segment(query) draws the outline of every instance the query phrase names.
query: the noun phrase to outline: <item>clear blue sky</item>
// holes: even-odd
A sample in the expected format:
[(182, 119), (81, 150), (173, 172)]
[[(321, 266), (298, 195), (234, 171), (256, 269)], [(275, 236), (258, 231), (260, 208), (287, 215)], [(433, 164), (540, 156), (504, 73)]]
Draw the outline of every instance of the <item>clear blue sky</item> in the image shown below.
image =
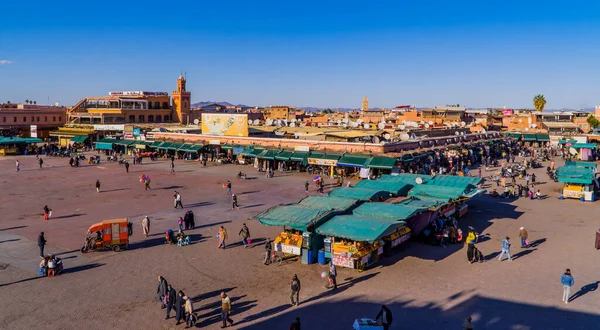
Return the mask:
[(51, 103), (73, 104), (85, 96), (105, 95), (112, 90), (173, 91), (180, 70), (186, 71), (193, 101), (217, 100), (254, 105), (285, 105), (331, 107), (359, 107), (363, 96), (368, 95), (371, 107), (388, 107), (407, 104), (430, 106), (458, 103), (471, 107), (532, 107), (532, 97), (539, 92), (546, 96), (548, 108), (583, 108), (600, 104), (600, 34), (600, 1), (317, 1), (76, 1), (36, 1), (3, 1), (0, 28), (0, 101), (23, 102), (26, 98), (45, 104), (49, 95)]

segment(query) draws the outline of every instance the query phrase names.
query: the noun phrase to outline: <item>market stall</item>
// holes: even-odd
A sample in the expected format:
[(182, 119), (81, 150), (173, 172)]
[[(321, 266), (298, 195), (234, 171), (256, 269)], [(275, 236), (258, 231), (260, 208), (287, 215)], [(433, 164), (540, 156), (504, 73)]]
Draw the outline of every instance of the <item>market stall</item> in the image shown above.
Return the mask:
[(582, 199), (586, 201), (594, 201), (599, 189), (598, 182), (596, 178), (595, 168), (595, 164), (585, 167), (585, 165), (579, 166), (580, 162), (568, 162), (567, 165), (558, 168), (556, 173), (558, 181), (564, 183), (562, 194), (562, 198), (569, 198)]

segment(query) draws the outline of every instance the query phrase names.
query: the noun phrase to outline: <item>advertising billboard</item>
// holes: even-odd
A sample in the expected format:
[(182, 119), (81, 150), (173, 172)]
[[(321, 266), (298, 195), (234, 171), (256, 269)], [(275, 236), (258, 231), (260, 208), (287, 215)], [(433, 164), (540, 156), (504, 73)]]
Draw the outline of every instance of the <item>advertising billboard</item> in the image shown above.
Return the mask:
[(228, 136), (248, 137), (248, 118), (247, 114), (228, 114), (206, 113), (202, 113), (202, 134), (209, 135)]
[(30, 125), (30, 137), (35, 138), (37, 138), (38, 137), (37, 132), (37, 125)]

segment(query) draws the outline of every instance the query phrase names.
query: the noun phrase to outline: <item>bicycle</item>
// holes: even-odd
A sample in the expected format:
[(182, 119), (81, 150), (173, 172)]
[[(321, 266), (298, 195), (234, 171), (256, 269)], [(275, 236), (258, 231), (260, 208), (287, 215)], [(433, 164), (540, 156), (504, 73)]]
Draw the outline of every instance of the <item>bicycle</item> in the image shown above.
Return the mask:
[(282, 261), (282, 258), (280, 254), (275, 252), (271, 252), (271, 257), (269, 262), (267, 264), (267, 252), (265, 252), (261, 254), (261, 262), (266, 265), (271, 264), (277, 264), (278, 266), (281, 265)]

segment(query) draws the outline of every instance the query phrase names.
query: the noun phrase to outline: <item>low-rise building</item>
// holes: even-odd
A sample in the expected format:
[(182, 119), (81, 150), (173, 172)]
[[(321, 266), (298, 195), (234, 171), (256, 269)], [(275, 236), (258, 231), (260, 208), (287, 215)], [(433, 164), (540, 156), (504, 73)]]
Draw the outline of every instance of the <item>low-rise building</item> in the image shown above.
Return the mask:
[(44, 138), (49, 136), (49, 132), (65, 124), (67, 108), (58, 106), (18, 104), (0, 104), (0, 131), (3, 135), (7, 135)]

